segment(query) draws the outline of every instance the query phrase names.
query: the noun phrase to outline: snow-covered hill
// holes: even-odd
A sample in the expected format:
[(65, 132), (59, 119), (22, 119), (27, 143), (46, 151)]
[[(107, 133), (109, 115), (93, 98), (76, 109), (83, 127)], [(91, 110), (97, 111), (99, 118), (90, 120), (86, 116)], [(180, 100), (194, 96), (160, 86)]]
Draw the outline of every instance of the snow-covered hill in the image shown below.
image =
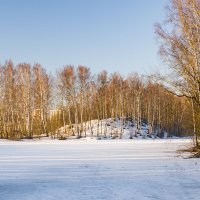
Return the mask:
[[(117, 139), (115, 138), (124, 139), (136, 139), (136, 138), (140, 139), (153, 138), (160, 137), (167, 138), (167, 133), (163, 132), (159, 135), (157, 131), (151, 132), (150, 134), (150, 128), (147, 123), (143, 122), (141, 122), (140, 127), (137, 128), (137, 127), (136, 123), (127, 120), (127, 121), (119, 119), (115, 119), (109, 118), (110, 119), (98, 120), (92, 120), (88, 122), (84, 122), (82, 132), (81, 129), (81, 124), (77, 125), (79, 126), (73, 124), (71, 129), (69, 125), (67, 125), (58, 129), (57, 134), (61, 137), (76, 138), (81, 135), (81, 137), (88, 137), (92, 138), (94, 137), (98, 139)], [(78, 133), (79, 130), (79, 135)]]

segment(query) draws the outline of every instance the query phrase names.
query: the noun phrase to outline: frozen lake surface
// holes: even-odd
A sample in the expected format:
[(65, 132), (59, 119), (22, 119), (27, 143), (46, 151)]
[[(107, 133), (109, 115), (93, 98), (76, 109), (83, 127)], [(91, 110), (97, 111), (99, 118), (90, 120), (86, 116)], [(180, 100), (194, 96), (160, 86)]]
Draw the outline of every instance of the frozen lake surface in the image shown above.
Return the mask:
[(200, 159), (185, 159), (176, 152), (177, 149), (186, 147), (191, 142), (187, 139), (161, 140), (106, 140), (98, 141), (94, 140), (71, 140), (65, 141), (51, 140), (29, 141), (13, 142), (0, 140), (0, 200), (107, 200), (111, 199), (116, 200), (189, 200), (199, 200), (200, 196)]

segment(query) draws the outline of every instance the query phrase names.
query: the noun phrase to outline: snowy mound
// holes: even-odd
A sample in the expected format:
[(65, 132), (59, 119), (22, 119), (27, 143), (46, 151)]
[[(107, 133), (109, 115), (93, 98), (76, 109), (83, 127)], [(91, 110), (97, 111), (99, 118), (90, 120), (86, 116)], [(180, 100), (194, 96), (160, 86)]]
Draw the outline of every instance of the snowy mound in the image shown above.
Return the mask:
[(70, 127), (71, 126), (67, 125), (58, 129), (56, 134), (59, 136), (57, 137), (63, 139), (68, 138), (74, 139), (77, 138), (81, 138), (83, 137), (89, 139), (87, 140), (98, 139), (100, 140), (105, 139), (128, 139), (139, 138), (137, 139), (153, 138), (160, 137), (167, 138), (167, 133), (165, 132), (160, 133), (157, 131), (152, 132), (148, 124), (144, 122), (140, 122), (139, 124), (130, 120), (125, 120), (121, 118), (117, 119), (109, 118), (110, 119), (96, 120), (92, 120), (88, 122), (84, 122), (81, 126), (81, 124), (76, 125), (74, 124)]

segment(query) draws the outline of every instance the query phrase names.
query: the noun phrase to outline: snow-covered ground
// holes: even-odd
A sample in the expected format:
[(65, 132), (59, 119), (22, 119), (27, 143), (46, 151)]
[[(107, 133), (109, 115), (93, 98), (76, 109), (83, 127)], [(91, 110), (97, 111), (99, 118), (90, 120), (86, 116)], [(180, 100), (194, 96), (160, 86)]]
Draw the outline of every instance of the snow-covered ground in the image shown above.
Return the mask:
[(0, 140), (0, 200), (79, 200), (106, 200), (110, 199), (117, 200), (153, 200), (157, 199), (162, 200), (199, 200), (200, 196), (200, 159), (185, 159), (175, 151), (188, 145), (190, 141), (186, 139), (160, 140), (97, 140), (89, 139), (59, 141), (55, 140), (24, 141), (18, 142)]

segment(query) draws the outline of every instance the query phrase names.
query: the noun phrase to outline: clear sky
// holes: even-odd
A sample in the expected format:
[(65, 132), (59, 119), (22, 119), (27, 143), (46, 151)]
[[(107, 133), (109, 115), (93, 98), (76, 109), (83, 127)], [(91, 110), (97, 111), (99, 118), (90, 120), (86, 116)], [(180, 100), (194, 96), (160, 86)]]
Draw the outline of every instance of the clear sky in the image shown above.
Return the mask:
[(12, 59), (15, 64), (19, 62), (28, 62), (32, 64), (37, 61), (52, 72), (66, 64), (83, 65), (90, 67), (93, 72), (98, 72), (104, 69), (111, 73), (116, 71), (126, 75), (130, 72), (148, 73), (163, 66), (157, 53), (158, 49), (155, 38), (154, 31), (154, 23), (163, 21), (165, 14), (165, 7), (168, 1), (166, 0), (0, 0), (0, 63), (3, 64), (5, 60)]

